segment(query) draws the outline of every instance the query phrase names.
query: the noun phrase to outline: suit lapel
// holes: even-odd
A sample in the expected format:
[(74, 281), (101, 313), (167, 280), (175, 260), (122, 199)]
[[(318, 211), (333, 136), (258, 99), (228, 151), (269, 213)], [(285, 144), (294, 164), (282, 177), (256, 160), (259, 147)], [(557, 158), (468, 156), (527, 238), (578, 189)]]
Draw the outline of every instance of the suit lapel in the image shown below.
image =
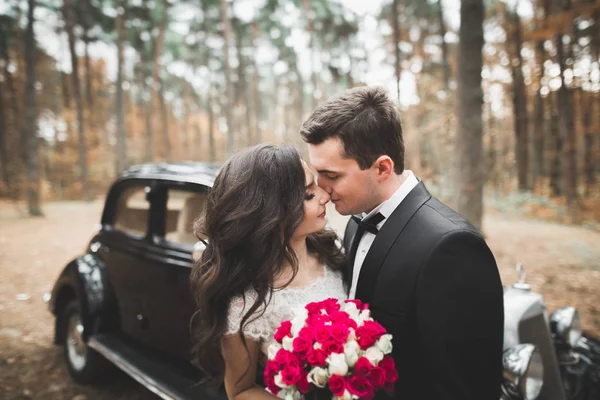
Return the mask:
[(354, 220), (350, 219), (347, 226), (344, 237), (344, 248), (347, 262), (344, 279), (345, 279), (349, 290), (352, 283), (353, 269), (356, 251), (352, 252), (354, 241), (355, 241), (358, 228), (358, 224)]
[(377, 235), (366, 256), (361, 268), (356, 291), (356, 298), (364, 302), (370, 302), (373, 296), (377, 279), (384, 261), (391, 247), (403, 230), (405, 226), (411, 218), (424, 203), (432, 197), (422, 182), (419, 182), (388, 218)]

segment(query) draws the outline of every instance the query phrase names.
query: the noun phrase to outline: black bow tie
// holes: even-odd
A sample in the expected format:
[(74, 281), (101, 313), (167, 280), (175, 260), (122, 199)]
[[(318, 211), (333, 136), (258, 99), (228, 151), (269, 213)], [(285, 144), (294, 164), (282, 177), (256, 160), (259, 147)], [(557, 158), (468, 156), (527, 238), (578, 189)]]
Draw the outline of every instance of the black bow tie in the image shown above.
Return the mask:
[(386, 218), (379, 212), (374, 215), (368, 218), (362, 219), (356, 216), (352, 216), (351, 218), (358, 223), (360, 227), (366, 231), (371, 233), (375, 235), (379, 232), (378, 231), (377, 225)]

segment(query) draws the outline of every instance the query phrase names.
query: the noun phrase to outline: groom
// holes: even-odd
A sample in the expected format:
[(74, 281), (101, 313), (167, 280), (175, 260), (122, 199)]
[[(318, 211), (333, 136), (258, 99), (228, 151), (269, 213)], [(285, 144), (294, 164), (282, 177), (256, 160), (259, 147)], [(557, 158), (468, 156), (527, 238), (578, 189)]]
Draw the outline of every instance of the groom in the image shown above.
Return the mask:
[(411, 171), (404, 169), (404, 147), (401, 124), (397, 108), (383, 89), (375, 87), (361, 87), (348, 91), (316, 108), (301, 129), (302, 139), (308, 143), (311, 163), (318, 173), (318, 184), (329, 193), (337, 211), (344, 215), (354, 215), (346, 227), (344, 244), (349, 261), (346, 274), (350, 290), (349, 296), (370, 304), (373, 318), (384, 326), (393, 336), (393, 354), (399, 374), (393, 398), (407, 400), (499, 400), (502, 374), (503, 327), (503, 291), (495, 259), (480, 232), (464, 218), (432, 196)]

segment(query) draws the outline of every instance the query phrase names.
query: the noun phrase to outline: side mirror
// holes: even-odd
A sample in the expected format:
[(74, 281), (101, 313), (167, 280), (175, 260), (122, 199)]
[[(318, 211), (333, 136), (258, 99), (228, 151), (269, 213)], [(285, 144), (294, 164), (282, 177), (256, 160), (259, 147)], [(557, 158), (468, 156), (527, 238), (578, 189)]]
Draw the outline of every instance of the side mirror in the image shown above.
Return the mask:
[(203, 253), (206, 248), (206, 244), (202, 241), (198, 241), (193, 247), (192, 253), (192, 257), (194, 261), (194, 262), (198, 262), (201, 258)]

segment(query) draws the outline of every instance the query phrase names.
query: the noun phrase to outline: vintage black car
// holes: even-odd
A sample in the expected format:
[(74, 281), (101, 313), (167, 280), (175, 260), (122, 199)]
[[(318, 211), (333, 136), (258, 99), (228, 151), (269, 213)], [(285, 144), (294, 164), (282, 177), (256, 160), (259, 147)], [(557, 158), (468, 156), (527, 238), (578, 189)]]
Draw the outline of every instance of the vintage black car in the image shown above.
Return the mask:
[[(190, 321), (195, 307), (190, 291), (189, 276), (192, 265), (202, 251), (202, 244), (192, 232), (193, 221), (199, 216), (218, 169), (216, 165), (201, 163), (179, 163), (175, 164), (147, 164), (130, 168), (117, 179), (108, 193), (99, 229), (82, 256), (76, 258), (64, 268), (47, 300), (51, 311), (56, 316), (55, 343), (63, 345), (67, 368), (72, 378), (79, 383), (88, 383), (106, 376), (105, 371), (110, 364), (117, 366), (160, 397), (166, 399), (226, 399), (223, 389), (212, 389), (197, 384), (201, 377), (190, 361)], [(557, 310), (549, 319), (541, 297), (521, 281), (505, 289), (505, 372), (501, 399), (540, 399), (551, 400), (600, 399), (600, 346), (597, 341), (582, 334), (577, 313), (572, 307)]]

